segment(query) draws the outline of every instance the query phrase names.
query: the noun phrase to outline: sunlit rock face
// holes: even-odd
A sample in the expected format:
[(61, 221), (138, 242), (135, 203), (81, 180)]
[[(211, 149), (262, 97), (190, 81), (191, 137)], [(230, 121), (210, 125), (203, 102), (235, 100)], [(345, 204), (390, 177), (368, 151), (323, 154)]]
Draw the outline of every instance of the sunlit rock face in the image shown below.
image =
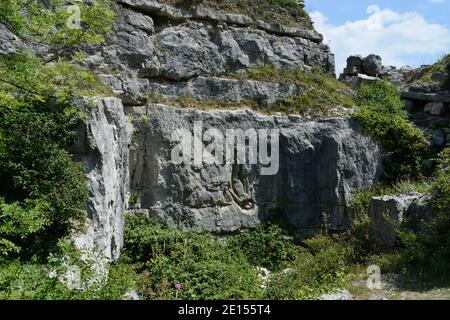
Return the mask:
[[(88, 225), (84, 233), (76, 236), (77, 245), (86, 248), (97, 248), (113, 259), (117, 258), (123, 243), (123, 218), (125, 213), (145, 212), (172, 226), (223, 233), (227, 233), (253, 227), (267, 221), (275, 221), (291, 229), (299, 239), (313, 235), (325, 224), (333, 230), (343, 230), (349, 227), (346, 206), (353, 191), (377, 182), (381, 172), (380, 150), (351, 119), (344, 117), (313, 121), (296, 116), (264, 115), (246, 109), (232, 110), (214, 105), (214, 101), (238, 104), (250, 101), (264, 109), (282, 99), (294, 99), (308, 89), (297, 83), (232, 79), (228, 75), (261, 65), (278, 68), (309, 70), (319, 68), (330, 74), (334, 74), (334, 56), (322, 41), (322, 36), (311, 28), (286, 26), (256, 21), (246, 16), (215, 11), (201, 5), (186, 9), (175, 8), (156, 1), (144, 0), (121, 0), (114, 3), (117, 19), (106, 44), (100, 48), (87, 49), (86, 66), (98, 74), (100, 80), (110, 86), (116, 98), (80, 100), (75, 104), (87, 114), (80, 129), (75, 155), (85, 163), (90, 190), (88, 206)], [(194, 134), (195, 124), (201, 123), (201, 134), (211, 129), (225, 134), (228, 128), (269, 132), (266, 140), (257, 139), (257, 151), (267, 148), (267, 155), (276, 155), (276, 170), (267, 175), (268, 163), (203, 163), (179, 163), (173, 159), (174, 150), (180, 142), (174, 133)], [(177, 108), (174, 100), (187, 98), (209, 103), (210, 108), (206, 110)], [(277, 146), (269, 145), (270, 138), (277, 136)]]
[(82, 162), (85, 168), (89, 189), (89, 196), (86, 209), (87, 213), (86, 225), (82, 233), (74, 235), (76, 244), (82, 249), (97, 249), (106, 256), (113, 259), (117, 258), (123, 245), (123, 235), (124, 213), (126, 208), (129, 179), (128, 167), (129, 159), (129, 146), (131, 142), (131, 127), (120, 100), (116, 98), (84, 98), (75, 100), (74, 105), (84, 113), (83, 121), (77, 132), (78, 138), (74, 148), (76, 158)]
[[(343, 230), (349, 227), (346, 209), (352, 191), (374, 184), (381, 173), (380, 150), (369, 138), (362, 134), (357, 124), (346, 118), (317, 121), (306, 121), (294, 116), (264, 116), (248, 110), (230, 111), (204, 111), (180, 109), (164, 105), (151, 105), (129, 109), (135, 130), (134, 140), (130, 153), (130, 168), (131, 188), (136, 200), (130, 208), (135, 211), (144, 211), (173, 226), (224, 233), (255, 226), (268, 220), (281, 220), (300, 237), (312, 236), (326, 222), (332, 230)], [(239, 165), (237, 159), (232, 163), (228, 162), (207, 164), (201, 158), (199, 163), (192, 155), (183, 164), (173, 160), (174, 150), (180, 142), (180, 136), (194, 135), (195, 125), (201, 125), (200, 138), (204, 140), (203, 149), (209, 145), (207, 131), (212, 128), (222, 133), (226, 140), (229, 129), (240, 129), (250, 135), (251, 130), (265, 129), (271, 136), (264, 142), (258, 135), (258, 152), (266, 144), (271, 151), (278, 152), (276, 156), (267, 153), (271, 161), (262, 165), (261, 161), (249, 165), (250, 139), (246, 145), (246, 163)], [(272, 145), (272, 139), (276, 134), (278, 130), (278, 146)], [(225, 146), (223, 159), (230, 159)]]

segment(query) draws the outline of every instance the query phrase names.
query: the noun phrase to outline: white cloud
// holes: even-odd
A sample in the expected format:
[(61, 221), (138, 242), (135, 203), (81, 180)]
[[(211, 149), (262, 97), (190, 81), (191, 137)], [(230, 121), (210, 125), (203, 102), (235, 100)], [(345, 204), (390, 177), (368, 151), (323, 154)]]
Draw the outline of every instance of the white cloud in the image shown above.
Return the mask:
[(450, 52), (450, 31), (441, 25), (428, 22), (423, 16), (416, 12), (399, 13), (390, 9), (381, 10), (378, 6), (372, 5), (367, 8), (367, 19), (346, 22), (341, 25), (330, 24), (325, 16), (317, 11), (310, 14), (315, 24), (315, 28), (324, 35), (324, 43), (329, 44), (336, 57), (336, 70), (339, 74), (345, 66), (346, 58), (352, 54), (366, 55), (374, 53), (382, 56), (385, 65), (402, 66), (422, 58)]

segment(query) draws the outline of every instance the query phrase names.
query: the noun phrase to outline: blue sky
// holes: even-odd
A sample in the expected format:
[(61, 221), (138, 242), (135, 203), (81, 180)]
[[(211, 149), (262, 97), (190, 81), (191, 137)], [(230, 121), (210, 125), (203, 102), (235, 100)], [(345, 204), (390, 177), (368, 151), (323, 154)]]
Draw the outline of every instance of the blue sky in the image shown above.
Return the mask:
[(375, 53), (382, 56), (384, 64), (397, 66), (408, 65), (415, 67), (420, 65), (433, 63), (446, 53), (450, 53), (450, 0), (306, 0), (306, 9), (311, 14), (317, 30), (325, 35), (325, 43), (330, 45), (336, 56), (336, 65), (337, 73), (340, 73), (345, 64), (346, 57), (351, 54), (363, 54)]

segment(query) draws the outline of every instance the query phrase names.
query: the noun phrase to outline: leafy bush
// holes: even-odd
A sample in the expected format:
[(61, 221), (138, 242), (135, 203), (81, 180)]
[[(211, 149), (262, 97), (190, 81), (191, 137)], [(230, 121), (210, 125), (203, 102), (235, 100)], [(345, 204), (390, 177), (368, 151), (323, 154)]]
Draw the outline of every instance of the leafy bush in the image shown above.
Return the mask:
[(384, 114), (396, 115), (405, 118), (407, 117), (407, 112), (400, 98), (400, 90), (390, 83), (383, 81), (377, 81), (377, 82), (360, 86), (357, 92), (357, 103), (369, 110)]
[(7, 204), (4, 199), (0, 198), (0, 259), (16, 254), (20, 253), (23, 240), (43, 230), (49, 223), (49, 219), (47, 216), (47, 211), (49, 207), (49, 204), (41, 200), (30, 201), (29, 199), (23, 206), (18, 202)]
[(70, 28), (66, 23), (71, 14), (67, 9), (67, 2), (62, 0), (50, 1), (5, 0), (0, 3), (0, 24), (26, 42), (44, 43), (49, 46), (46, 58), (38, 57), (25, 50), (0, 56), (0, 182), (0, 224), (0, 257), (10, 259), (19, 255), (25, 261), (34, 256), (43, 261), (55, 246), (59, 238), (66, 234), (73, 218), (80, 218), (87, 194), (87, 187), (82, 166), (74, 162), (67, 150), (74, 138), (73, 130), (78, 120), (77, 114), (69, 105), (74, 96), (108, 92), (105, 86), (100, 84), (94, 74), (76, 65), (74, 57), (82, 56), (76, 52), (85, 45), (96, 45), (102, 43), (115, 14), (109, 7), (111, 0), (77, 3), (81, 11), (81, 29)]
[(443, 274), (447, 274), (450, 270), (450, 150), (448, 147), (440, 154), (438, 159), (439, 165), (433, 185), (433, 198), (431, 205), (437, 213), (432, 220), (428, 228), (421, 238), (419, 239), (427, 249), (429, 253), (429, 259), (434, 266), (435, 269), (440, 268)]
[[(2, 183), (0, 187), (0, 194), (4, 197), (0, 211), (0, 215), (3, 227), (0, 233), (3, 242), (12, 242), (16, 253), (23, 247), (27, 251), (42, 254), (44, 259), (48, 253), (47, 249), (53, 246), (55, 241), (66, 232), (72, 218), (79, 217), (87, 196), (87, 185), (82, 167), (71, 159), (69, 153), (62, 148), (73, 140), (73, 134), (72, 129), (76, 119), (75, 115), (58, 112), (42, 112), (29, 108), (25, 108), (5, 110), (0, 120), (0, 179)], [(22, 224), (23, 228), (18, 228), (18, 224)]]
[(306, 241), (307, 249), (302, 249), (299, 255), (290, 268), (275, 275), (270, 279), (269, 285), (265, 293), (265, 297), (269, 299), (312, 299), (317, 298), (321, 295), (342, 287), (351, 274), (354, 257), (354, 250), (352, 244), (345, 240), (343, 236), (325, 237), (327, 236), (320, 236)]
[[(125, 244), (123, 258), (125, 262), (138, 263), (141, 267), (141, 284), (140, 291), (144, 298), (153, 299), (245, 299), (258, 297), (260, 290), (258, 276), (255, 268), (250, 265), (242, 254), (234, 251), (208, 234), (193, 232), (185, 232), (161, 225), (143, 215), (126, 217)], [(180, 284), (181, 288), (177, 289), (175, 284)]]
[(294, 244), (293, 238), (284, 235), (280, 227), (273, 225), (269, 226), (261, 226), (251, 231), (239, 234), (230, 238), (227, 243), (230, 248), (236, 252), (242, 252), (250, 263), (255, 266), (268, 268), (269, 270), (278, 271), (288, 267), (290, 263), (296, 259), (299, 253), (299, 246)]
[(361, 86), (358, 92), (358, 99), (359, 109), (354, 116), (355, 120), (360, 123), (364, 131), (376, 141), (378, 142), (381, 147), (384, 154), (385, 176), (386, 181), (395, 182), (400, 180), (419, 177), (421, 174), (421, 168), (422, 158), (429, 147), (423, 132), (406, 119), (406, 114), (401, 102), (398, 90), (386, 82), (379, 81), (373, 84)]
[[(122, 300), (127, 292), (136, 288), (138, 279), (134, 266), (118, 263), (111, 264), (109, 267), (109, 276), (106, 284), (100, 287), (91, 288), (87, 290), (70, 289), (56, 277), (49, 276), (53, 271), (51, 267), (47, 264), (42, 264), (30, 263), (24, 264), (17, 260), (11, 260), (7, 262), (0, 263), (0, 300), (91, 300), (95, 299), (106, 300)], [(83, 277), (89, 276), (89, 271), (84, 271)]]
[(115, 16), (110, 7), (111, 0), (98, 0), (94, 2), (90, 1), (84, 2), (80, 1), (76, 3), (81, 12), (80, 19), (80, 28), (74, 28), (67, 23), (73, 13), (66, 9), (67, 2), (64, 0), (37, 0), (33, 1), (25, 0), (3, 0), (0, 4), (0, 23), (6, 27), (17, 36), (22, 39), (36, 43), (47, 43), (51, 48), (51, 52), (57, 56), (79, 48), (84, 44), (96, 45), (104, 42), (104, 34), (110, 32), (110, 25)]

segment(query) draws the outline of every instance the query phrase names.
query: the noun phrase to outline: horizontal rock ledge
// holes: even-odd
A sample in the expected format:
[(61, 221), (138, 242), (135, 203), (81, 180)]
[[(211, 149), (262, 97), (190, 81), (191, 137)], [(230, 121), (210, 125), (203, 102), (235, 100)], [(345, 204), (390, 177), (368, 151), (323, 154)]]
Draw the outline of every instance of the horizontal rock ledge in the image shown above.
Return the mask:
[(257, 103), (262, 106), (269, 106), (277, 101), (287, 98), (295, 97), (305, 92), (304, 86), (291, 83), (279, 83), (240, 79), (234, 79), (214, 77), (198, 77), (188, 81), (181, 82), (149, 81), (149, 91), (158, 96), (170, 99), (176, 99), (182, 97), (189, 97), (196, 100), (211, 101), (224, 101), (234, 103), (239, 103), (247, 101), (251, 101)]
[(450, 96), (436, 93), (429, 93), (417, 92), (406, 91), (402, 92), (401, 97), (404, 100), (416, 100), (428, 102), (439, 102), (450, 103)]
[(318, 43), (323, 42), (323, 36), (315, 31), (297, 27), (290, 27), (275, 23), (269, 23), (259, 20), (254, 20), (248, 16), (237, 14), (226, 13), (209, 8), (202, 5), (196, 5), (189, 9), (180, 9), (151, 0), (118, 0), (117, 2), (124, 6), (150, 14), (162, 16), (172, 20), (205, 20), (248, 27), (254, 27), (270, 33), (274, 33), (280, 35), (303, 38)]

